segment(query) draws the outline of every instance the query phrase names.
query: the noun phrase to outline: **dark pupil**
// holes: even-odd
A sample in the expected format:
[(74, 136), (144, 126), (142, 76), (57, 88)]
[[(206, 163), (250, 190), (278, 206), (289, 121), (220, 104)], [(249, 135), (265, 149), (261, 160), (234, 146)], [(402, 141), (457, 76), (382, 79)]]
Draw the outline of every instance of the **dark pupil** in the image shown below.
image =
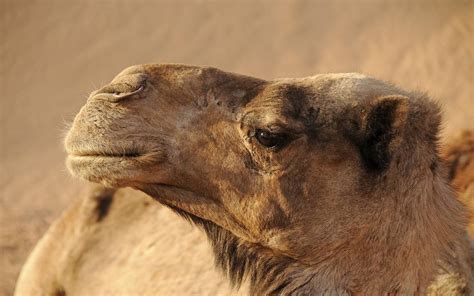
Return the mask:
[(263, 146), (271, 148), (271, 147), (275, 147), (279, 146), (282, 142), (284, 138), (283, 135), (271, 133), (267, 131), (261, 130), (257, 130), (255, 136), (256, 138)]

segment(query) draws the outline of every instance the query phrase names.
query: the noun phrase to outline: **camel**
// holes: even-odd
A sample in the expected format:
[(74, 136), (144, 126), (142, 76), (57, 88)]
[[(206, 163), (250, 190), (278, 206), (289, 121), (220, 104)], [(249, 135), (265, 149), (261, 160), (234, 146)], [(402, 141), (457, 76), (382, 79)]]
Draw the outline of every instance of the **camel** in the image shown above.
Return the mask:
[[(214, 68), (172, 64), (135, 65), (122, 71), (110, 84), (91, 94), (86, 104), (77, 115), (65, 141), (68, 168), (73, 175), (112, 188), (131, 187), (145, 193), (202, 229), (209, 239), (216, 262), (234, 286), (244, 285), (244, 292), (253, 295), (470, 295), (473, 291), (473, 242), (466, 232), (468, 210), (456, 197), (448, 182), (448, 174), (438, 153), (439, 107), (423, 94), (405, 91), (387, 83), (359, 74), (327, 74), (298, 79), (281, 79), (269, 81), (222, 71)], [(132, 283), (153, 280), (153, 273), (148, 266), (129, 265), (140, 261), (142, 245), (128, 252), (134, 245), (118, 249), (113, 244), (121, 240), (136, 241), (143, 234), (153, 231), (132, 228), (149, 206), (143, 199), (131, 206), (112, 189), (102, 188), (70, 209), (39, 244), (25, 266), (16, 289), (17, 295), (155, 294), (152, 287)], [(129, 267), (146, 269), (134, 279)], [(55, 243), (53, 237), (63, 237), (64, 245)], [(124, 267), (125, 277), (114, 269)]]

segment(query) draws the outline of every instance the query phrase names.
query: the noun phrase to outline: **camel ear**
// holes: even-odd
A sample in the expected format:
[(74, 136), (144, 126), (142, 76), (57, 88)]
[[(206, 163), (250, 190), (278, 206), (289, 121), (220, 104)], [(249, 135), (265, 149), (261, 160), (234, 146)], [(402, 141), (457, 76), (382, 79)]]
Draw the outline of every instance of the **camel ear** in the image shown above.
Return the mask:
[(361, 128), (362, 134), (360, 146), (362, 156), (368, 167), (378, 170), (383, 170), (388, 167), (394, 153), (400, 144), (407, 117), (408, 105), (408, 98), (404, 96), (385, 96), (376, 99), (374, 102), (370, 102), (364, 109), (361, 115)]

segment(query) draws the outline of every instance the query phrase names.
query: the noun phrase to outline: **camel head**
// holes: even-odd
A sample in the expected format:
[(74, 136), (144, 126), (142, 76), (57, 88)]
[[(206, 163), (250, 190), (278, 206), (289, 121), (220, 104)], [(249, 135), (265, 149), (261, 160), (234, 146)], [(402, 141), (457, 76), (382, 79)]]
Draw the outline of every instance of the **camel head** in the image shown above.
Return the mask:
[[(375, 273), (394, 268), (392, 261), (408, 266), (412, 247), (405, 247), (407, 242), (419, 242), (419, 248), (435, 248), (442, 243), (428, 245), (429, 235), (420, 234), (419, 227), (423, 221), (433, 219), (424, 207), (435, 208), (437, 202), (450, 209), (462, 210), (456, 202), (422, 200), (422, 196), (433, 189), (450, 195), (440, 170), (436, 147), (437, 132), (440, 119), (438, 107), (420, 94), (406, 92), (388, 84), (359, 74), (328, 74), (299, 79), (283, 79), (268, 81), (226, 72), (217, 69), (180, 65), (139, 65), (123, 70), (110, 84), (92, 93), (76, 117), (64, 143), (68, 154), (67, 165), (73, 175), (112, 187), (131, 187), (144, 191), (159, 201), (186, 216), (215, 225), (229, 232), (243, 244), (252, 244), (273, 255), (291, 259), (303, 265), (348, 266), (343, 278), (352, 272), (367, 270)], [(444, 238), (435, 238), (444, 243), (452, 232), (453, 222), (431, 227), (443, 227)], [(431, 250), (426, 250), (428, 260), (432, 260), (432, 255)]]

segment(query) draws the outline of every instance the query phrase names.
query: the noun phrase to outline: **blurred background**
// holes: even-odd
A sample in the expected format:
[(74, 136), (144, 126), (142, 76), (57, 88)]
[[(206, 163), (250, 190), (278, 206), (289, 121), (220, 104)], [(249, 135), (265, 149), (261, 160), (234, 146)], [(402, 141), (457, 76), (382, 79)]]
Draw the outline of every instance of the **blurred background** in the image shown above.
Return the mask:
[(72, 200), (81, 195), (87, 185), (69, 177), (64, 165), (65, 154), (61, 143), (67, 126), (90, 92), (111, 80), (119, 71), (130, 65), (142, 63), (179, 63), (215, 66), (224, 70), (270, 79), (280, 77), (299, 77), (328, 72), (359, 72), (392, 82), (404, 88), (424, 91), (440, 102), (444, 109), (443, 140), (463, 128), (474, 128), (473, 33), (473, 1), (452, 0), (386, 1), (371, 0), (299, 1), (223, 1), (79, 0), (0, 0), (0, 117), (1, 123), (0, 152), (0, 295), (10, 295), (21, 267), (35, 243)]

